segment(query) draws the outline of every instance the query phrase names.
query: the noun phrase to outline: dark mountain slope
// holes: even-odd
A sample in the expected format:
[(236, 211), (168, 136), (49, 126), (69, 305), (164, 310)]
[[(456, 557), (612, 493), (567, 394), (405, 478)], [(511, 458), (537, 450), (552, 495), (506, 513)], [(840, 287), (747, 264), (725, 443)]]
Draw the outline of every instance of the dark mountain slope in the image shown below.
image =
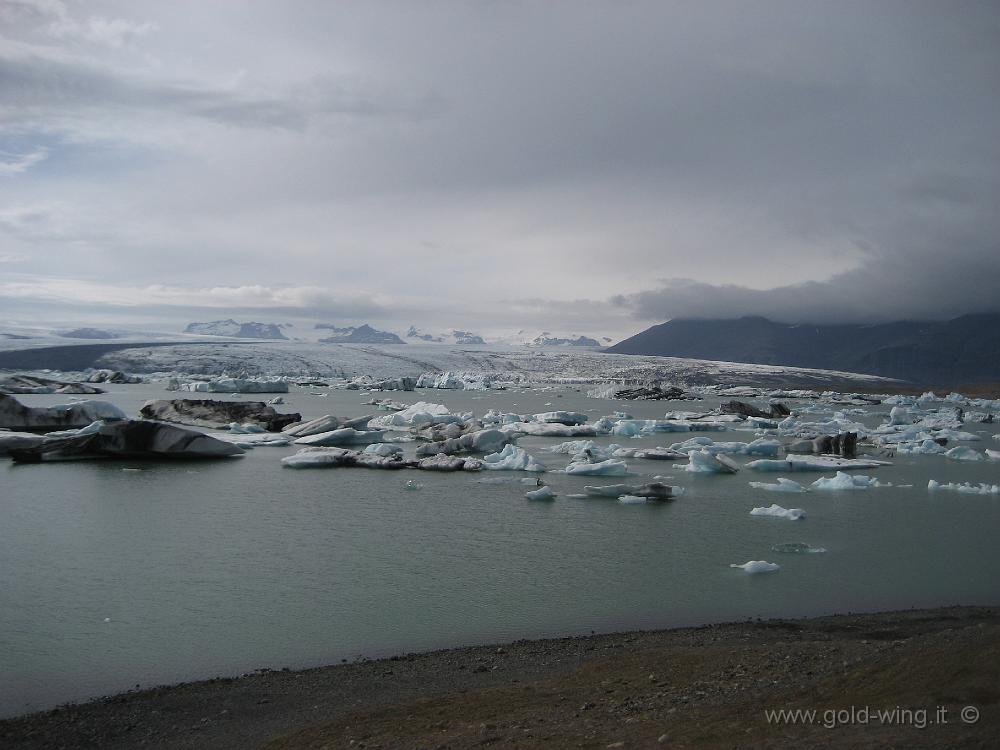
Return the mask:
[(652, 327), (607, 349), (614, 353), (655, 355), (841, 370), (879, 375), (923, 383), (943, 384), (1000, 382), (1000, 318), (999, 314), (967, 315), (945, 322), (905, 321), (874, 325), (793, 325), (777, 323), (759, 317), (719, 320), (673, 320)]

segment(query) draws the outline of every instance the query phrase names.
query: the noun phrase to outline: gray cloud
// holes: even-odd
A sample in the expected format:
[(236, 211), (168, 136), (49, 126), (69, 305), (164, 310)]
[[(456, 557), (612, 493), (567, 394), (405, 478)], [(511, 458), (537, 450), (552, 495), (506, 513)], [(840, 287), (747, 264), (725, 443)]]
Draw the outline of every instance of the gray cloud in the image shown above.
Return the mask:
[(998, 284), (1000, 133), (1000, 10), (992, 3), (714, 3), (295, 3), (248, 2), (235, 11), (210, 3), (104, 2), (91, 7), (23, 1), (0, 33), (0, 142), (0, 149), (20, 156), (45, 152), (46, 159), (11, 167), (0, 188), (0, 238), (27, 274), (56, 283), (95, 279), (130, 290), (151, 283), (188, 289), (319, 286), (341, 300), (372, 289), (395, 301), (379, 314), (433, 317), (454, 328), (473, 315), (516, 327), (607, 318), (620, 330), (672, 317), (763, 314), (783, 320), (941, 317), (990, 306)]

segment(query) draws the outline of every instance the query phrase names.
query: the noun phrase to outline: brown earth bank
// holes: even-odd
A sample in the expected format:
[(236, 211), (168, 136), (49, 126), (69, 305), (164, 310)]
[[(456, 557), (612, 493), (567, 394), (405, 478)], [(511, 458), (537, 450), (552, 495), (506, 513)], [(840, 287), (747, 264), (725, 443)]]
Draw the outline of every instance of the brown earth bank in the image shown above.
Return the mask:
[[(804, 747), (995, 748), (1000, 741), (1000, 611), (991, 607), (951, 607), (939, 609), (735, 623), (665, 631), (622, 633), (462, 648), (299, 671), (265, 671), (235, 679), (219, 679), (134, 692), (0, 721), (0, 748), (364, 748), (800, 748)], [(815, 710), (793, 721), (766, 713), (783, 710)]]

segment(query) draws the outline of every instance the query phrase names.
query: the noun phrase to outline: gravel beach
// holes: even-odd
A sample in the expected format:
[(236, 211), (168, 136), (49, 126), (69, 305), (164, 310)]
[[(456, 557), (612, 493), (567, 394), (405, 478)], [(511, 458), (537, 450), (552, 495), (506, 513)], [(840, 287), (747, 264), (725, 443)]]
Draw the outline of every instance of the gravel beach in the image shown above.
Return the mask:
[[(395, 748), (890, 747), (995, 747), (1000, 731), (1000, 616), (996, 608), (952, 607), (948, 608), (789, 620), (751, 621), (673, 630), (622, 633), (461, 648), (349, 663), (301, 671), (273, 671), (143, 690), (0, 721), (0, 746), (7, 748)], [(784, 710), (816, 711), (791, 719), (766, 712)]]

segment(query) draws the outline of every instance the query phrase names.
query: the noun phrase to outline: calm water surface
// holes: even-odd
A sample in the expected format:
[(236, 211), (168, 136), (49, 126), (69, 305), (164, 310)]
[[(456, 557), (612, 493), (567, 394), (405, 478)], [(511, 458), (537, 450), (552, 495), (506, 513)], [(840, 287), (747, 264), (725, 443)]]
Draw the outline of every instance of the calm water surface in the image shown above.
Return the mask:
[[(292, 448), (259, 448), (236, 460), (179, 463), (91, 462), (19, 466), (0, 458), (0, 714), (8, 715), (131, 688), (268, 668), (307, 666), (436, 647), (621, 629), (675, 626), (713, 621), (953, 604), (996, 603), (1000, 598), (1000, 497), (926, 492), (927, 479), (1000, 483), (1000, 465), (953, 462), (938, 456), (895, 459), (895, 465), (865, 472), (905, 487), (789, 495), (751, 489), (748, 481), (774, 481), (774, 475), (746, 471), (732, 476), (691, 476), (667, 462), (629, 460), (635, 483), (666, 474), (687, 490), (683, 498), (662, 506), (623, 506), (612, 500), (565, 498), (585, 485), (623, 481), (543, 475), (561, 497), (551, 503), (527, 502), (522, 484), (481, 484), (479, 479), (521, 474), (289, 470), (278, 463)], [(394, 395), (407, 403), (426, 399), (481, 414), (490, 408), (527, 413), (562, 408), (602, 415), (623, 409), (638, 417), (662, 417), (665, 409), (710, 409), (715, 402), (626, 403), (595, 400), (570, 388), (540, 392), (432, 392)], [(287, 397), (283, 411), (300, 411), (306, 419), (328, 413), (351, 416), (368, 412), (366, 393), (334, 391), (324, 398), (303, 387)], [(107, 398), (133, 414), (145, 399), (178, 396), (145, 384), (117, 387)], [(798, 522), (748, 516), (751, 507), (773, 503), (806, 509), (809, 517)], [(569, 458), (543, 450), (560, 440), (524, 437), (519, 443), (551, 468), (564, 467)], [(727, 565), (762, 558), (782, 564), (777, 574), (749, 576)], [(794, 540), (826, 548), (826, 554), (792, 555), (771, 552), (771, 545)], [(664, 435), (636, 440), (601, 438), (634, 446), (668, 445), (686, 435)], [(968, 425), (985, 439), (974, 448), (997, 447), (991, 425)], [(702, 433), (717, 440), (750, 440), (753, 432)], [(24, 396), (31, 405), (60, 403), (62, 396)], [(424, 484), (422, 491), (403, 491), (407, 478)], [(806, 484), (822, 474), (792, 476)]]

